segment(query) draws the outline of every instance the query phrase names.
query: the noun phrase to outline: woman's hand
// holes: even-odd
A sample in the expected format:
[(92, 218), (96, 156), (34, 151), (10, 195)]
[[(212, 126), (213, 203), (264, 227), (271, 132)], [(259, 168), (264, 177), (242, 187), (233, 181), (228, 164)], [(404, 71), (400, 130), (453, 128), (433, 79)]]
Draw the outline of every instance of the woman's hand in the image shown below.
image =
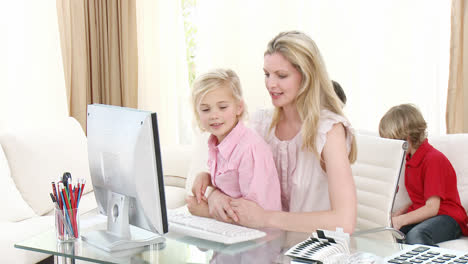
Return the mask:
[(266, 226), (266, 211), (261, 207), (254, 202), (246, 199), (241, 198), (239, 199), (232, 199), (230, 204), (235, 213), (239, 217), (239, 221), (236, 222), (242, 225), (253, 228), (261, 228)]
[(225, 222), (239, 222), (238, 216), (237, 216), (232, 209), (230, 204), (231, 198), (220, 191), (215, 189), (208, 198), (209, 213), (214, 219)]
[(203, 201), (207, 201), (205, 194), (207, 187), (211, 185), (211, 177), (209, 173), (207, 172), (202, 172), (198, 173), (193, 183), (192, 188), (192, 192), (195, 197), (197, 202), (200, 203)]

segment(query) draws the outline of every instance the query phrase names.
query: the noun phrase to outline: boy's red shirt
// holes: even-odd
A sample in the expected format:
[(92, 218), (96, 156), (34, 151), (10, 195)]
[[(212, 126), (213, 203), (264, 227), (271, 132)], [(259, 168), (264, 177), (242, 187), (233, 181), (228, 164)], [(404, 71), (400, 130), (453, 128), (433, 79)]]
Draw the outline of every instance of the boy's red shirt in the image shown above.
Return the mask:
[(438, 215), (448, 215), (455, 219), (459, 224), (464, 235), (468, 237), (468, 218), (465, 210), (461, 204), (458, 191), (456, 174), (450, 162), (445, 155), (430, 145), (426, 139), (419, 147), (413, 155), (407, 154), (406, 158), (405, 185), (412, 203), (407, 212), (415, 210), (425, 205), (426, 201), (432, 196), (436, 196), (440, 197), (440, 206)]

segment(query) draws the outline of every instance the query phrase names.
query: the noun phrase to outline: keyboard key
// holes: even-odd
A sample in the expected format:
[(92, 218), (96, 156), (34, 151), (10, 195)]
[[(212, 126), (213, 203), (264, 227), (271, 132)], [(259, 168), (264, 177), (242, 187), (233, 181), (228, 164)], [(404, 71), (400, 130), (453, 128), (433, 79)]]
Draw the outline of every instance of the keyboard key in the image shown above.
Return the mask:
[(419, 259), (425, 261), (423, 260), (427, 260), (430, 258), (422, 256), (417, 256), (416, 259)]
[(438, 259), (442, 260), (447, 261), (451, 260), (451, 258), (447, 257), (439, 257)]
[(390, 263), (398, 264), (402, 264), (404, 261), (393, 259), (391, 260), (387, 261)]
[(404, 261), (408, 259), (408, 258), (400, 256), (401, 257), (394, 258), (397, 260)]
[(426, 251), (430, 249), (429, 247), (419, 246), (421, 247), (418, 247), (412, 250), (415, 252), (422, 252)]

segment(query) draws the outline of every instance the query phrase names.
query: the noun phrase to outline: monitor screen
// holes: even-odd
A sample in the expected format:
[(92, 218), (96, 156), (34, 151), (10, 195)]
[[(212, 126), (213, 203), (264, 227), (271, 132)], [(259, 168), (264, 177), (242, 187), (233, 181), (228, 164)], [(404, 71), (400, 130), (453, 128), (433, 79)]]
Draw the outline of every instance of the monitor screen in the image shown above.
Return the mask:
[[(88, 105), (87, 127), (88, 155), (92, 182), (99, 212), (108, 216), (108, 229), (94, 234), (83, 234), (83, 240), (108, 251), (133, 248), (151, 243), (157, 243), (165, 240), (160, 235), (168, 232), (168, 227), (159, 139), (156, 113), (129, 108), (97, 104)], [(112, 242), (108, 245), (103, 245), (103, 240)], [(148, 239), (153, 236), (159, 238)]]

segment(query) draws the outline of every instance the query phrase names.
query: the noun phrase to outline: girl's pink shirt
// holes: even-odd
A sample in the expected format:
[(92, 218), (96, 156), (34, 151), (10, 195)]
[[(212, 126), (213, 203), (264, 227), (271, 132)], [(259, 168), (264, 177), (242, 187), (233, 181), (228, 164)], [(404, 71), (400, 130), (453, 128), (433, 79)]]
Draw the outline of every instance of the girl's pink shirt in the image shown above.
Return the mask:
[(208, 165), (210, 169), (212, 184), (227, 195), (233, 198), (245, 198), (255, 202), (266, 210), (281, 210), (281, 196), (279, 180), (272, 153), (269, 146), (262, 137), (239, 121), (238, 123), (219, 145), (216, 136), (211, 135), (208, 140)]

